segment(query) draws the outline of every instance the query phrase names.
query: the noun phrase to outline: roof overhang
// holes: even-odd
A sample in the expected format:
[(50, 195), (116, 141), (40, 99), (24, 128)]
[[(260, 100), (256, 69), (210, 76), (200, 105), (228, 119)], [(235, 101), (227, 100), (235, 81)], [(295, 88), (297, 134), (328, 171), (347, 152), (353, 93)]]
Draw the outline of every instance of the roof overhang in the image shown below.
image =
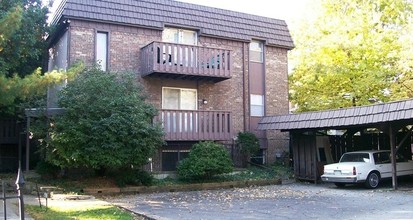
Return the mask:
[(413, 99), (412, 99), (372, 105), (323, 111), (309, 112), (294, 114), (282, 115), (265, 117), (259, 122), (258, 127), (259, 130), (279, 130), (283, 131), (306, 130), (346, 129), (354, 127), (379, 127), (384, 126), (390, 122), (400, 126), (413, 124)]

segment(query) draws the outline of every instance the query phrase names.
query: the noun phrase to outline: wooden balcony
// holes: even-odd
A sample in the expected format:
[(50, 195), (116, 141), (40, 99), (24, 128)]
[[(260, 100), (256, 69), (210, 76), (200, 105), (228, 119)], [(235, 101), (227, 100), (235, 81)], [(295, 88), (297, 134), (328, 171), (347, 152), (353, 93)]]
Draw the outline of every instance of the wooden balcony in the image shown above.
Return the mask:
[(142, 76), (150, 76), (167, 78), (197, 80), (204, 80), (217, 82), (231, 78), (231, 70), (232, 66), (231, 59), (231, 51), (222, 49), (202, 47), (198, 46), (160, 42), (152, 42), (152, 43), (142, 48), (140, 56), (141, 58), (141, 72)]
[(166, 110), (159, 110), (159, 114), (155, 119), (156, 121), (161, 122), (165, 132), (165, 141), (191, 141), (214, 140), (231, 140), (232, 136), (232, 132), (231, 113), (227, 111), (211, 111), (189, 110)]

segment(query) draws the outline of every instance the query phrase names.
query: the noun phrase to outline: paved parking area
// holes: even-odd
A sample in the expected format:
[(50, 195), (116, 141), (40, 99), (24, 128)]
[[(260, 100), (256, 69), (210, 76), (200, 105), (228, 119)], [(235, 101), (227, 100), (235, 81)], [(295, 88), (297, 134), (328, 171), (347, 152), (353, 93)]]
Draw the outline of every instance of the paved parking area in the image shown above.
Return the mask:
[(154, 219), (413, 219), (413, 190), (410, 179), (407, 185), (402, 183), (398, 191), (392, 190), (391, 181), (383, 183), (379, 189), (369, 190), (359, 186), (349, 186), (343, 189), (337, 188), (332, 184), (291, 183), (291, 184), (221, 190), (164, 193), (133, 195), (119, 197), (105, 198), (110, 202)]

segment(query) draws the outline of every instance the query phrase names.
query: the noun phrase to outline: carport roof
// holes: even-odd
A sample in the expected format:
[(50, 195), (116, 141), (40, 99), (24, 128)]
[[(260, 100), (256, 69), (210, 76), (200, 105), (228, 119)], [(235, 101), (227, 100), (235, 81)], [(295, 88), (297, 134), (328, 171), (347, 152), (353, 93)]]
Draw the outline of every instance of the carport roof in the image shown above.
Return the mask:
[(283, 115), (265, 117), (259, 122), (258, 127), (259, 130), (288, 130), (311, 129), (336, 129), (346, 127), (361, 125), (366, 125), (378, 123), (413, 119), (413, 99), (412, 99), (372, 105), (332, 110)]

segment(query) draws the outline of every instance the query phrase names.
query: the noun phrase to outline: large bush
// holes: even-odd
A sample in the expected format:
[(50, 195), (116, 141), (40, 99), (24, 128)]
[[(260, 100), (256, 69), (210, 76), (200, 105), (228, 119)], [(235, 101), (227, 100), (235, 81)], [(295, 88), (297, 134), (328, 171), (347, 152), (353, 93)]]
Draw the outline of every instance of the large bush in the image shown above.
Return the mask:
[(223, 145), (212, 142), (202, 142), (194, 145), (189, 154), (188, 158), (181, 161), (178, 167), (178, 172), (179, 178), (183, 179), (192, 180), (201, 180), (210, 178), (216, 175), (231, 172), (233, 169), (232, 162), (228, 152)]
[(156, 109), (151, 105), (145, 102), (142, 89), (134, 74), (104, 72), (96, 68), (89, 68), (79, 75), (63, 89), (59, 97), (59, 105), (66, 110), (63, 115), (55, 117), (51, 122), (50, 139), (46, 148), (46, 159), (50, 162), (61, 167), (86, 167), (98, 170), (103, 170), (110, 168), (138, 167), (147, 163), (148, 157), (153, 156), (157, 148), (163, 144), (163, 129), (151, 121), (157, 113)]

